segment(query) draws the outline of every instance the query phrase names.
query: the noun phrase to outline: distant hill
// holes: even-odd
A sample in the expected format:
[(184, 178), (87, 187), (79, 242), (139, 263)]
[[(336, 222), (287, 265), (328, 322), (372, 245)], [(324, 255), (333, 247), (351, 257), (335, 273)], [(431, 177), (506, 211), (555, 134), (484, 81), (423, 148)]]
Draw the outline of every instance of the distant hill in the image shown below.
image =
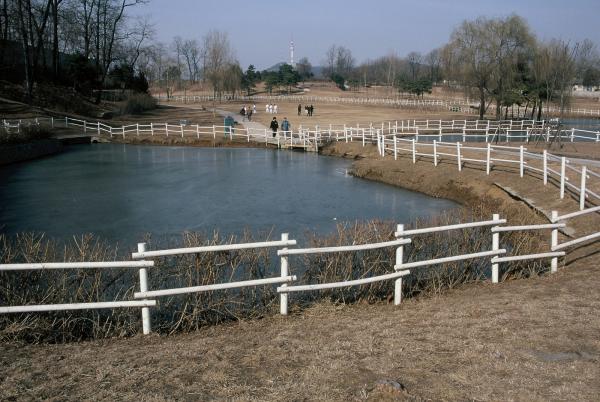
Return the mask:
[[(325, 68), (326, 67), (320, 66), (312, 66), (312, 72), (314, 77), (317, 78), (323, 78), (323, 72)], [(283, 64), (287, 64), (284, 62), (279, 62), (268, 68), (262, 71), (273, 72), (277, 72)]]

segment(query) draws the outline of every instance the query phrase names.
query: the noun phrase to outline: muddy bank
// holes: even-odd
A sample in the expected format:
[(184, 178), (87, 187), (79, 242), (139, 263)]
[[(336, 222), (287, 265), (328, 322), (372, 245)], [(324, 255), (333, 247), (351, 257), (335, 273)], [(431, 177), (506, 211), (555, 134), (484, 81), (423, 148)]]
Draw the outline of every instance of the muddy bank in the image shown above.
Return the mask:
[(195, 138), (191, 137), (165, 136), (127, 136), (124, 138), (116, 136), (108, 138), (108, 142), (124, 144), (147, 145), (178, 146), (203, 147), (210, 148), (277, 148), (270, 144), (259, 143), (254, 141), (249, 142), (245, 140), (237, 138), (233, 140), (229, 140), (222, 135), (217, 135), (217, 138), (207, 137)]
[(28, 143), (11, 145), (4, 145), (0, 146), (0, 165), (4, 165), (14, 163), (30, 160), (50, 155), (61, 152), (63, 148), (62, 144), (59, 140), (53, 139), (46, 139)]
[[(409, 158), (400, 158), (396, 162), (389, 156), (384, 158), (380, 157), (375, 146), (363, 146), (357, 143), (331, 143), (323, 148), (321, 154), (354, 159), (352, 174), (365, 179), (374, 180), (426, 194), (434, 197), (450, 199), (459, 203), (464, 206), (472, 206), (478, 204), (482, 197), (489, 197), (504, 201), (513, 201), (493, 186), (493, 180), (486, 179), (484, 171), (482, 178), (480, 172), (476, 172), (476, 177), (470, 172), (463, 171), (459, 176), (455, 167), (443, 166), (436, 168), (433, 164), (420, 161), (414, 165)], [(443, 161), (439, 161), (442, 166)]]
[[(500, 213), (510, 224), (547, 223), (552, 210), (563, 214), (579, 210), (578, 194), (567, 191), (567, 195), (562, 201), (559, 196), (559, 184), (551, 179), (548, 185), (544, 186), (540, 174), (527, 170), (523, 178), (519, 177), (518, 166), (496, 164), (487, 176), (484, 164), (464, 163), (461, 172), (457, 172), (456, 159), (441, 157), (436, 168), (431, 158), (417, 157), (417, 163), (413, 164), (411, 155), (401, 153), (396, 161), (392, 156), (380, 157), (374, 144), (363, 147), (360, 143), (343, 143), (339, 142), (330, 144), (322, 149), (322, 154), (347, 158), (354, 160), (351, 173), (358, 177), (374, 180), (426, 194), (431, 196), (449, 199), (471, 208), (482, 208), (488, 211), (490, 219), (493, 213)], [(570, 238), (595, 232), (600, 225), (600, 214), (593, 214), (569, 220), (566, 232)], [(548, 233), (539, 233), (547, 237)]]

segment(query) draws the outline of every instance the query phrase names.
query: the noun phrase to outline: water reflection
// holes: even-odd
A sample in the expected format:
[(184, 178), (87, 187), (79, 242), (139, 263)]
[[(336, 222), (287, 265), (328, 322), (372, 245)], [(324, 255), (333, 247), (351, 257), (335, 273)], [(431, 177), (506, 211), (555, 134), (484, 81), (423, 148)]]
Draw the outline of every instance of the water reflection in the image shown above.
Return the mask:
[(0, 168), (0, 229), (7, 234), (25, 231), (43, 231), (51, 236), (64, 238), (90, 232), (111, 240), (132, 243), (141, 239), (146, 232), (159, 236), (179, 236), (184, 230), (207, 231), (218, 229), (224, 233), (237, 233), (246, 228), (263, 232), (275, 226), (276, 233), (286, 231), (298, 236), (306, 230), (325, 232), (333, 231), (337, 222), (371, 219), (388, 219), (403, 223), (455, 207), (454, 203), (346, 175), (350, 163), (345, 160), (307, 153), (279, 151), (264, 149), (227, 149), (141, 146), (114, 144), (97, 144), (70, 147), (64, 153), (51, 157)]

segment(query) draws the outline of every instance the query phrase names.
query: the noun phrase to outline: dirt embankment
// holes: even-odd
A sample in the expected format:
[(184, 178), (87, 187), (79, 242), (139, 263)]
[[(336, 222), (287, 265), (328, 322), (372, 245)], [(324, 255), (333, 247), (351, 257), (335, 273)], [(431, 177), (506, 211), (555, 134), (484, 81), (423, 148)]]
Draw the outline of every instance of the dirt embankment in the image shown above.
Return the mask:
[(46, 139), (28, 143), (18, 144), (0, 145), (0, 165), (14, 163), (38, 158), (60, 152), (62, 149), (62, 145), (59, 140), (51, 139)]

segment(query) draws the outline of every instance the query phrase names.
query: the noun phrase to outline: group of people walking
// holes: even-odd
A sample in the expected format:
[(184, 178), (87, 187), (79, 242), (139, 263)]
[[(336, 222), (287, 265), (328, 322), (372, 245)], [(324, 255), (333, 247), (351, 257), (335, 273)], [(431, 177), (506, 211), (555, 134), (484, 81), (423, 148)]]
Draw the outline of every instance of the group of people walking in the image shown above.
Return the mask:
[[(247, 118), (250, 122), (253, 115), (256, 114), (256, 106), (254, 103), (251, 108), (248, 106), (244, 105), (240, 112), (243, 117), (243, 122)], [(313, 116), (314, 110), (314, 105), (305, 105), (303, 110), (302, 105), (298, 103), (297, 111), (299, 116), (301, 116), (304, 109), (305, 116)], [(278, 131), (280, 126), (278, 120), (277, 122), (277, 117), (273, 117), (273, 118), (270, 124), (270, 128), (272, 131), (272, 136), (276, 137)], [(271, 114), (278, 114), (278, 104), (265, 104), (265, 112)], [(290, 123), (285, 116), (281, 124), (281, 131), (288, 132), (292, 129)]]
[(266, 113), (275, 114), (279, 113), (278, 112), (278, 105), (276, 104), (267, 104), (265, 108)]
[(254, 103), (251, 109), (249, 106), (244, 105), (242, 109), (240, 110), (240, 114), (241, 114), (243, 118), (242, 121), (246, 121), (245, 120), (247, 117), (248, 121), (251, 121), (252, 115), (256, 113), (256, 106)]
[[(310, 106), (306, 105), (305, 105), (304, 109), (306, 117), (307, 116), (313, 116), (314, 110), (314, 106), (311, 104)], [(297, 113), (298, 111), (298, 116), (301, 116), (302, 114), (302, 105), (300, 104), (298, 104)]]

